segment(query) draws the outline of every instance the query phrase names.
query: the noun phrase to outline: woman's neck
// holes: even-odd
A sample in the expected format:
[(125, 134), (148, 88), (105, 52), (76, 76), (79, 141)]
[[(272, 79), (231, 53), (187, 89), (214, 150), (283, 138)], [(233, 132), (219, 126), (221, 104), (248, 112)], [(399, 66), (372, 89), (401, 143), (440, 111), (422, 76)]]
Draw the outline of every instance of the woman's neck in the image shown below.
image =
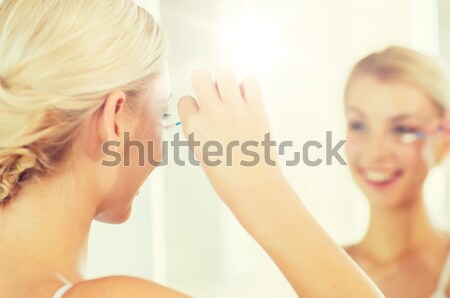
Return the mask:
[(2, 268), (10, 268), (22, 268), (22, 265), (31, 269), (35, 266), (41, 269), (60, 274), (65, 279), (71, 282), (79, 281), (83, 277), (86, 265), (87, 247), (90, 228), (95, 209), (87, 202), (91, 202), (85, 197), (79, 196), (81, 188), (75, 187), (73, 180), (61, 178), (46, 181), (28, 186), (8, 203), (0, 208), (0, 234), (3, 238), (0, 242), (0, 251), (2, 255)]
[(372, 207), (369, 227), (368, 231), (360, 245), (363, 251), (369, 255), (375, 260), (380, 263), (387, 263), (416, 251), (420, 250), (433, 243), (436, 238), (440, 236), (440, 232), (435, 228), (428, 217), (422, 196), (413, 200), (410, 204), (396, 208), (391, 209), (378, 207)]

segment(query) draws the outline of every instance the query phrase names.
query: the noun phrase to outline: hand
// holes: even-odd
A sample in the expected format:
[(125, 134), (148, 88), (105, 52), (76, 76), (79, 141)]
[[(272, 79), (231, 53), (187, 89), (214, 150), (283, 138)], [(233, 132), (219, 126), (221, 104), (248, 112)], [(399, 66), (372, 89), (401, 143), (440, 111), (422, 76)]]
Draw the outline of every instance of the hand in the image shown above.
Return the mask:
[(423, 132), (425, 133), (426, 141), (422, 153), (424, 159), (427, 163), (429, 167), (433, 167), (435, 165), (439, 163), (445, 158), (448, 153), (450, 149), (450, 110), (442, 117), (431, 121), (424, 127)]
[(441, 142), (440, 149), (438, 153), (438, 160), (440, 161), (444, 159), (446, 157), (450, 150), (450, 111), (447, 111), (444, 116), (440, 125), (438, 129), (441, 132), (443, 136)]
[[(266, 163), (266, 157), (276, 162), (276, 156), (273, 146), (269, 152), (265, 151), (261, 144), (266, 134), (270, 132), (269, 122), (264, 108), (261, 89), (256, 79), (248, 77), (240, 86), (233, 72), (226, 68), (220, 68), (217, 73), (215, 83), (209, 72), (202, 70), (194, 72), (192, 76), (192, 82), (197, 99), (187, 96), (180, 99), (178, 106), (184, 132), (187, 140), (192, 133), (195, 141), (200, 141), (200, 146), (194, 146), (194, 152), (195, 156), (202, 166), (216, 191), (222, 199), (228, 202), (245, 194), (254, 187), (271, 182), (282, 177), (279, 166), (270, 165)], [(221, 157), (206, 158), (202, 147), (209, 141), (217, 141), (223, 146), (223, 153)], [(245, 141), (259, 142), (258, 147), (252, 146), (247, 148), (258, 155), (259, 161), (250, 156), (243, 153), (241, 146)], [(240, 163), (244, 161), (255, 161), (252, 166), (245, 166)], [(221, 165), (213, 165), (207, 160), (217, 160), (221, 160)], [(230, 154), (226, 147), (233, 143), (235, 144)], [(211, 147), (210, 151), (216, 151), (216, 147)], [(226, 165), (231, 162), (232, 166)]]

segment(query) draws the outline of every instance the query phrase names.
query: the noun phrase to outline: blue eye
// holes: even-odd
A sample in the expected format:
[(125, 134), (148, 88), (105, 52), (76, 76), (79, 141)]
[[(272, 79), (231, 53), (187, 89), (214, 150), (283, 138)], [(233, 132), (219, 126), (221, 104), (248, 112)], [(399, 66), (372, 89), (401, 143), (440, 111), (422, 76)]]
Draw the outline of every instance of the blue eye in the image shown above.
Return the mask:
[(350, 129), (355, 131), (359, 131), (364, 129), (364, 124), (361, 122), (353, 122), (351, 123), (350, 123), (349, 127)]
[(408, 126), (402, 125), (398, 125), (393, 128), (393, 131), (397, 134), (403, 134), (416, 133), (418, 130), (415, 128)]

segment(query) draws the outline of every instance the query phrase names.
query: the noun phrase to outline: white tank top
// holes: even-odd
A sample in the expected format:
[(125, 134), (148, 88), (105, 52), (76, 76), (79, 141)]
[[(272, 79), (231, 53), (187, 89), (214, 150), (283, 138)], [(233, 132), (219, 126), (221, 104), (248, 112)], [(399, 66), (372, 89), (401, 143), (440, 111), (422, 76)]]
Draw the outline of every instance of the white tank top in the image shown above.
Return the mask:
[(430, 297), (431, 298), (450, 298), (446, 296), (446, 290), (448, 286), (450, 279), (450, 252), (449, 252), (439, 279), (437, 287), (435, 291)]

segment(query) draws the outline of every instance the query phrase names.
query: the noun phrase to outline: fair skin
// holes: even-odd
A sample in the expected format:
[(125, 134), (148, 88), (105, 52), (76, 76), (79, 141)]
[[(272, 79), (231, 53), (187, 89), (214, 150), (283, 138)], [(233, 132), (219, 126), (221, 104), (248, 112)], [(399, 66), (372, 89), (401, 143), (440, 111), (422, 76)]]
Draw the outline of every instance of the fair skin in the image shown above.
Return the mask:
[[(125, 94), (119, 90), (109, 93), (101, 109), (89, 121), (83, 141), (75, 150), (76, 164), (45, 180), (42, 187), (38, 184), (31, 184), (22, 190), (14, 200), (1, 211), (0, 226), (2, 260), (0, 266), (1, 297), (43, 297), (49, 297), (66, 281), (75, 285), (64, 297), (140, 298), (144, 297), (179, 298), (187, 296), (167, 288), (142, 279), (122, 276), (114, 276), (91, 280), (83, 280), (86, 257), (87, 240), (91, 223), (94, 219), (112, 223), (120, 223), (128, 218), (133, 200), (140, 186), (155, 167), (137, 167), (137, 155), (132, 156), (132, 167), (104, 167), (99, 164), (105, 157), (101, 150), (103, 142), (110, 140), (121, 140), (123, 131), (131, 131), (131, 139), (146, 142), (153, 139), (155, 145), (154, 158), (161, 159), (160, 145), (162, 128), (160, 121), (167, 107), (169, 93), (167, 77), (161, 76), (149, 86), (144, 102), (134, 110), (129, 108)], [(227, 166), (210, 167), (202, 165), (212, 185), (240, 222), (273, 259), (299, 295), (303, 297), (383, 297), (372, 283), (344, 252), (323, 231), (304, 207), (278, 168), (262, 164), (255, 167)], [(196, 98), (184, 97), (179, 101), (179, 110), (185, 134), (194, 133), (200, 142), (213, 139), (225, 143), (231, 140), (262, 140), (263, 135), (270, 130), (262, 102), (260, 89), (256, 81), (250, 78), (239, 86), (231, 71), (218, 70), (215, 83), (206, 71), (196, 71), (192, 77)], [(126, 183), (118, 183), (118, 177), (127, 177)], [(196, 158), (201, 161), (201, 151), (196, 151)], [(233, 159), (239, 161), (243, 157), (238, 154)], [(117, 151), (124, 153), (122, 146)]]
[[(420, 88), (398, 81), (383, 81), (373, 76), (364, 74), (356, 77), (350, 86), (346, 97), (347, 139), (347, 153), (348, 161), (353, 177), (368, 199), (371, 207), (369, 228), (362, 241), (358, 244), (346, 249), (349, 254), (374, 281), (387, 297), (410, 298), (418, 298), (429, 297), (435, 289), (443, 265), (450, 248), (450, 236), (433, 226), (427, 214), (422, 193), (425, 180), (430, 167), (424, 155), (424, 149), (438, 161), (443, 158), (448, 147), (447, 142), (442, 134), (435, 134), (432, 139), (406, 143), (401, 141), (402, 135), (413, 131), (428, 130), (442, 121), (442, 114), (430, 98)], [(446, 295), (450, 294), (449, 288)]]

